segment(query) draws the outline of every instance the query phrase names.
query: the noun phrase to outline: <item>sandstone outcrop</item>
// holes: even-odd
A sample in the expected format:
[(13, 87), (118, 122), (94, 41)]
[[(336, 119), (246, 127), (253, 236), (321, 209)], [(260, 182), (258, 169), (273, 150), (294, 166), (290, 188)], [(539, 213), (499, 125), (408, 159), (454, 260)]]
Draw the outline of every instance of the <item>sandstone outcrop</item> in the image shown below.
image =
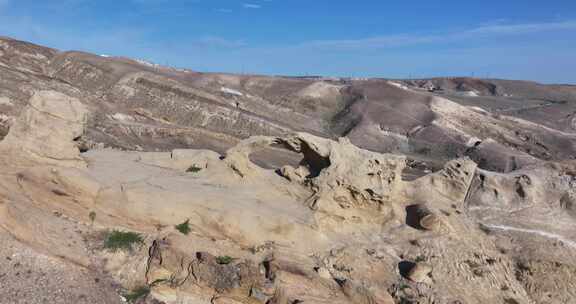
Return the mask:
[(12, 166), (28, 166), (36, 164), (52, 164), (67, 167), (76, 167), (81, 168), (86, 166), (74, 141), (83, 134), (88, 112), (85, 106), (76, 99), (53, 91), (39, 91), (34, 94), (24, 112), (12, 125), (8, 134), (0, 144), (0, 153), (5, 155), (4, 159), (10, 161)]
[[(76, 145), (85, 127), (87, 110), (78, 100), (51, 92), (38, 92), (32, 97), (29, 108), (14, 123), (6, 139), (0, 142), (2, 172), (0, 179), (0, 233), (8, 235), (18, 244), (117, 283), (119, 294), (148, 302), (183, 303), (343, 303), (443, 303), (532, 302), (545, 298), (552, 285), (533, 278), (530, 273), (552, 278), (560, 300), (570, 298), (576, 242), (573, 238), (575, 168), (572, 161), (535, 164), (507, 173), (482, 170), (469, 158), (459, 158), (448, 162), (436, 171), (411, 180), (403, 180), (407, 157), (397, 154), (383, 154), (360, 149), (345, 138), (336, 141), (304, 133), (281, 136), (259, 136), (246, 139), (222, 155), (212, 151), (175, 149), (170, 152), (150, 152), (97, 149), (81, 153)], [(286, 150), (301, 156), (299, 165), (267, 168), (252, 161), (256, 152), (265, 150), (274, 151)], [(130, 236), (135, 243), (123, 249), (111, 250), (105, 242), (113, 231)]]
[(393, 202), (401, 186), (402, 172), (405, 166), (405, 157), (396, 155), (375, 153), (360, 149), (353, 145), (346, 139), (341, 139), (337, 142), (319, 138), (305, 134), (298, 134), (281, 142), (290, 149), (303, 155), (299, 168), (283, 167), (281, 172), (286, 178), (298, 181), (312, 190), (313, 194), (307, 201), (307, 206), (326, 217), (322, 220), (331, 220), (336, 227), (339, 221), (345, 221), (351, 224), (367, 222), (371, 224), (382, 224), (394, 218), (395, 214)]

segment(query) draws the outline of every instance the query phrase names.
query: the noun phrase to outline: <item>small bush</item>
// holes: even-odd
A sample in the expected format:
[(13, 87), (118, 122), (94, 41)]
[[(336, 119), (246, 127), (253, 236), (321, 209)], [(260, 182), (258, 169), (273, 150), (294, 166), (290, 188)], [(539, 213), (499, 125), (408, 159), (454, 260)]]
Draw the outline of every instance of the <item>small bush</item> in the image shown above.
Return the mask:
[(104, 241), (104, 248), (114, 251), (121, 250), (129, 250), (133, 249), (133, 245), (139, 244), (143, 243), (143, 239), (140, 234), (132, 232), (124, 232), (115, 230), (108, 233)]
[(216, 256), (216, 261), (218, 264), (225, 265), (230, 264), (233, 260), (233, 258), (229, 256), (218, 256), (217, 258)]
[(202, 169), (202, 168), (195, 166), (197, 165), (193, 165), (191, 166), (185, 171), (191, 173), (196, 173), (201, 171)]
[(89, 218), (92, 223), (95, 221), (96, 217), (96, 213), (93, 211), (92, 210), (89, 214)]
[(426, 261), (426, 260), (425, 256), (421, 255), (420, 255), (416, 257), (415, 262), (417, 262), (417, 263)]
[(129, 303), (133, 303), (139, 299), (140, 299), (147, 296), (150, 292), (150, 288), (147, 286), (142, 286), (135, 289), (128, 293), (123, 295), (127, 302)]
[(191, 229), (189, 225), (189, 220), (186, 220), (186, 221), (180, 224), (175, 226), (175, 229), (182, 233), (182, 234), (187, 235), (190, 233)]

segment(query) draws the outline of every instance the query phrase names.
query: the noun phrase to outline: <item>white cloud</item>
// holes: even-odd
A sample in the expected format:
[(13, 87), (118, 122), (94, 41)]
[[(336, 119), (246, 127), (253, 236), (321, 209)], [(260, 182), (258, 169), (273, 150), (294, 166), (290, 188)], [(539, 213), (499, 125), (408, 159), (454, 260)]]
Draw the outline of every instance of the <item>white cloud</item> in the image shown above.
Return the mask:
[(246, 3), (244, 3), (243, 6), (244, 8), (249, 9), (260, 9), (262, 6), (258, 4)]
[(481, 37), (485, 37), (511, 35), (517, 35), (542, 32), (565, 31), (571, 31), (576, 30), (576, 21), (570, 21), (539, 23), (509, 24), (504, 24), (502, 20), (497, 21), (499, 22), (479, 26), (471, 29), (460, 31), (447, 32), (436, 34), (397, 34), (354, 39), (326, 40), (317, 40), (305, 42), (300, 45), (303, 47), (311, 47), (337, 49), (354, 49), (377, 48), (383, 48), (416, 45), (470, 39)]
[(572, 30), (576, 29), (576, 21), (564, 21), (562, 22), (536, 23), (518, 24), (499, 24), (482, 26), (469, 31), (467, 33), (495, 34), (517, 34), (539, 32), (551, 31), (564, 30)]

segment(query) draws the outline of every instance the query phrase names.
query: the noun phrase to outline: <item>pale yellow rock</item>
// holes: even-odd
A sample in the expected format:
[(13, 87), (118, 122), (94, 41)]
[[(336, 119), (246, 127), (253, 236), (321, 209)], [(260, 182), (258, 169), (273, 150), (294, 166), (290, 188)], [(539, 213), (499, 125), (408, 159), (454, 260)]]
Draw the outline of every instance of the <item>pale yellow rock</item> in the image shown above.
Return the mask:
[(208, 167), (209, 162), (218, 160), (220, 156), (218, 153), (207, 150), (192, 150), (178, 149), (171, 152), (144, 152), (138, 153), (137, 161), (146, 164), (180, 171), (184, 172), (190, 168), (193, 167), (200, 169), (204, 169)]
[(327, 279), (332, 279), (332, 276), (330, 272), (324, 267), (319, 267), (317, 271), (318, 275), (322, 278)]
[(421, 283), (429, 283), (432, 281), (431, 280), (429, 276), (433, 269), (431, 265), (424, 263), (416, 263), (409, 271), (407, 275), (408, 279), (414, 282)]
[(80, 156), (80, 153), (73, 140), (82, 135), (88, 112), (85, 106), (76, 99), (54, 91), (39, 91), (34, 94), (24, 112), (13, 124), (8, 134), (0, 144), (0, 152), (5, 163), (9, 162), (12, 167), (23, 167), (38, 164), (48, 164), (69, 167), (85, 168), (86, 164)]
[(408, 183), (405, 187), (406, 195), (416, 201), (422, 201), (436, 203), (462, 205), (467, 195), (476, 172), (477, 164), (467, 158), (463, 158), (450, 161), (445, 166), (443, 170), (427, 175)]
[[(302, 167), (294, 169), (285, 168), (281, 171), (286, 173), (288, 179), (298, 181), (304, 184), (312, 190), (314, 194), (309, 198), (307, 203), (311, 209), (316, 210), (317, 220), (322, 227), (335, 230), (356, 229), (367, 224), (374, 224), (381, 225), (392, 220), (398, 212), (391, 203), (397, 196), (401, 188), (401, 177), (405, 164), (405, 157), (397, 155), (376, 153), (361, 149), (351, 144), (348, 139), (342, 138), (337, 142), (303, 133), (299, 133), (286, 139), (280, 141), (295, 151), (303, 154), (304, 158)], [(302, 178), (302, 172), (309, 172), (308, 177)]]
[[(498, 250), (493, 241), (495, 234), (488, 235), (479, 229), (479, 223), (521, 232), (514, 237), (518, 244), (529, 244), (533, 236), (553, 239), (552, 245), (529, 248), (568, 256), (573, 230), (573, 202), (569, 192), (573, 182), (567, 166), (561, 165), (535, 167), (509, 174), (486, 172), (466, 158), (449, 162), (445, 169), (410, 182), (401, 181), (405, 156), (375, 153), (355, 147), (346, 139), (335, 141), (301, 133), (286, 137), (256, 137), (248, 139), (228, 151), (223, 159), (215, 152), (187, 150), (158, 153), (94, 150), (80, 155), (72, 141), (81, 134), (83, 116), (80, 103), (52, 93), (37, 93), (31, 102), (31, 107), (19, 118), (6, 141), (0, 144), (3, 169), (0, 179), (0, 227), (19, 241), (48, 254), (87, 269), (102, 267), (121, 285), (129, 288), (164, 279), (152, 288), (152, 296), (167, 303), (255, 303), (270, 296), (269, 304), (308, 303), (394, 303), (387, 291), (398, 283), (398, 263), (406, 256), (423, 258), (434, 266), (434, 282), (430, 277), (432, 266), (419, 262), (404, 276), (417, 283), (412, 285), (432, 290), (427, 294), (414, 293), (422, 303), (431, 302), (431, 298), (464, 299), (470, 304), (501, 301), (504, 285), (521, 303), (530, 303), (526, 288), (516, 278), (516, 262)], [(260, 149), (279, 145), (303, 155), (303, 162), (297, 168), (285, 167), (279, 173), (259, 167), (250, 160), (250, 154)], [(139, 232), (145, 240), (132, 251), (111, 252), (102, 248), (102, 234), (111, 229)], [(404, 226), (407, 205), (426, 205), (417, 218), (420, 229)], [(560, 273), (551, 286), (570, 287), (571, 282), (556, 269), (572, 269), (563, 265), (544, 269)], [(506, 220), (511, 225), (519, 219), (534, 226), (496, 226)], [(190, 227), (190, 234), (183, 234), (174, 227), (186, 221)], [(229, 264), (214, 263), (218, 256), (231, 256)], [(185, 172), (191, 165), (202, 169), (197, 172)], [(92, 210), (97, 215), (93, 224), (88, 221)], [(266, 244), (265, 250), (250, 251)], [(509, 207), (518, 208), (511, 217)], [(429, 232), (443, 232), (448, 226), (451, 234)], [(257, 296), (251, 296), (251, 290), (259, 290)], [(66, 158), (57, 157), (62, 149)], [(552, 213), (555, 221), (546, 221)]]

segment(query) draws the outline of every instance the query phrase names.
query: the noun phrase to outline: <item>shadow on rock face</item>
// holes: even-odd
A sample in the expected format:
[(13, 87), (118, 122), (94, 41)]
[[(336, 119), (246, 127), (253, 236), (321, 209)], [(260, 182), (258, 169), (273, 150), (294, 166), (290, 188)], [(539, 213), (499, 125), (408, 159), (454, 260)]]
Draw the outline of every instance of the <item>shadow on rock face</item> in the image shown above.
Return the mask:
[(432, 275), (432, 266), (428, 264), (424, 263), (416, 263), (407, 261), (403, 261), (398, 264), (398, 268), (400, 273), (404, 278), (417, 283), (431, 283)]
[(315, 151), (310, 147), (308, 143), (303, 142), (301, 147), (302, 151), (301, 152), (304, 156), (302, 163), (308, 167), (310, 174), (307, 178), (314, 178), (319, 176), (321, 171), (330, 166), (331, 164), (329, 157), (324, 157)]
[(411, 271), (417, 265), (413, 262), (407, 261), (403, 261), (398, 264), (398, 269), (401, 276), (405, 278), (408, 278)]
[(0, 141), (2, 141), (6, 135), (7, 135), (9, 131), (9, 127), (6, 127), (2, 125), (0, 125)]
[(411, 227), (418, 230), (428, 230), (422, 226), (421, 222), (423, 218), (432, 214), (423, 204), (413, 204), (415, 205), (410, 205), (406, 207), (406, 224)]

